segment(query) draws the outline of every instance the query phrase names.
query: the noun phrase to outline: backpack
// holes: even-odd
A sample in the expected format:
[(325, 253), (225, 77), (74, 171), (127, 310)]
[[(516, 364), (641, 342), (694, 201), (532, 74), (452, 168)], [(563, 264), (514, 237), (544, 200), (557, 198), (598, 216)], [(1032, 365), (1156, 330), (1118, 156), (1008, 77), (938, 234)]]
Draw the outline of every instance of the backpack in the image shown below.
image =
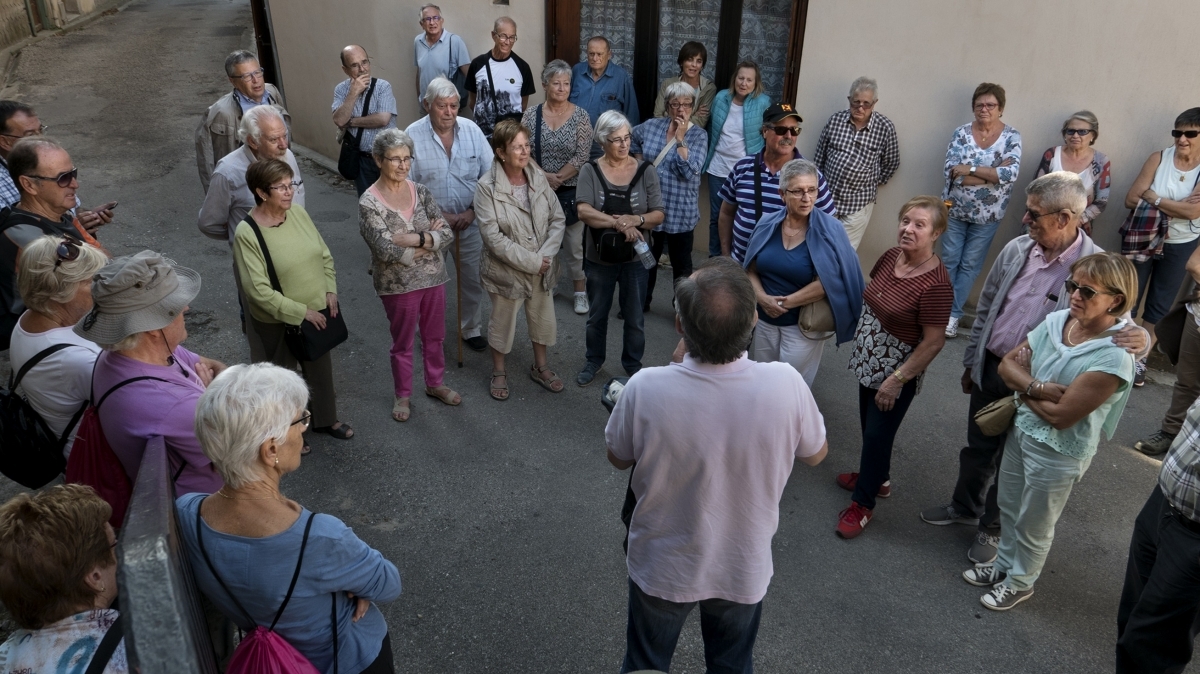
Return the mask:
[(0, 454), (0, 473), (25, 487), (33, 489), (41, 488), (63, 473), (67, 464), (63, 451), (67, 440), (88, 405), (86, 401), (71, 419), (60, 437), (54, 434), (40, 415), (17, 389), (23, 379), (33, 367), (50, 355), (73, 345), (61, 342), (46, 348), (29, 359), (10, 379), (8, 389), (0, 388), (0, 436), (5, 439)]
[[(226, 674), (321, 674), (299, 651), (273, 630), (289, 602), (298, 579), (312, 523), (315, 513), (310, 513), (306, 524), (295, 570), (286, 594), (269, 627), (258, 625), (220, 577), (212, 563), (202, 542), (202, 524), (200, 510), (201, 501), (197, 503), (196, 516), (196, 541), (210, 572), (250, 624), (256, 625), (249, 635), (244, 636), (235, 650), (226, 669)], [(334, 672), (338, 672), (338, 644), (336, 614), (336, 593), (333, 593)]]

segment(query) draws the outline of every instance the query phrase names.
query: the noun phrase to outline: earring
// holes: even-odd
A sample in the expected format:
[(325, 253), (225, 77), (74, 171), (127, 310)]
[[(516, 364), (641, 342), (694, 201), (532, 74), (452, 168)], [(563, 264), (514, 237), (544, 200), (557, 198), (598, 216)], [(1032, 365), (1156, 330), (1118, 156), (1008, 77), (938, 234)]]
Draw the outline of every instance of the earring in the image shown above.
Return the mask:
[(279, 458), (277, 457), (275, 457), (274, 465), (277, 466), (278, 466), (279, 462)]
[(105, 592), (106, 588), (106, 587), (102, 585), (99, 589), (99, 592)]

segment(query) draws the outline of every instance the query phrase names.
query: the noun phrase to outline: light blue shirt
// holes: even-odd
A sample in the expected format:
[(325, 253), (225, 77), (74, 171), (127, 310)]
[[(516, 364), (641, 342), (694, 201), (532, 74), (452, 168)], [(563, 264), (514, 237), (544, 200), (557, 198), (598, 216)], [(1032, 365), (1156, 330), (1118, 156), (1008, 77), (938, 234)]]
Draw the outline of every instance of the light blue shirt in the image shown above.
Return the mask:
[[(369, 129), (364, 128), (359, 148), (361, 152), (371, 152), (374, 139), (379, 132), (387, 128), (395, 128), (395, 119), (397, 112), (396, 103), (391, 85), (384, 79), (376, 78), (376, 84), (373, 92), (368, 111), (363, 112), (363, 105), (367, 90), (358, 96), (352, 109), (351, 117), (362, 117), (381, 112), (390, 112), (390, 117), (386, 125), (382, 127)], [(350, 90), (350, 79), (345, 79), (335, 87), (334, 98), (331, 111), (335, 111), (342, 105)], [(346, 128), (347, 133), (357, 134), (360, 128)]]
[(450, 154), (446, 153), (441, 141), (434, 132), (428, 115), (408, 126), (406, 132), (413, 141), (415, 149), (413, 162), (409, 177), (413, 181), (427, 187), (432, 193), (438, 205), (444, 212), (461, 213), (472, 207), (477, 181), (490, 168), (494, 154), (479, 126), (475, 122), (461, 117), (457, 118)]
[(439, 39), (430, 47), (423, 32), (414, 38), (414, 64), (418, 71), (419, 83), (419, 95), (423, 96), (430, 82), (438, 76), (451, 77), (453, 70), (470, 65), (471, 59), (464, 41), (461, 37), (444, 30)]
[(569, 101), (583, 108), (588, 112), (593, 127), (602, 113), (611, 110), (617, 110), (627, 117), (632, 127), (638, 125), (640, 121), (638, 105), (631, 77), (623, 67), (609, 62), (603, 75), (597, 80), (593, 80), (586, 61), (573, 65), (572, 72), (571, 91), (569, 97)]
[(256, 101), (244, 95), (241, 91), (234, 89), (234, 96), (240, 107), (243, 113), (243, 114), (252, 108), (266, 103), (268, 99), (268, 95), (265, 90), (261, 100)]

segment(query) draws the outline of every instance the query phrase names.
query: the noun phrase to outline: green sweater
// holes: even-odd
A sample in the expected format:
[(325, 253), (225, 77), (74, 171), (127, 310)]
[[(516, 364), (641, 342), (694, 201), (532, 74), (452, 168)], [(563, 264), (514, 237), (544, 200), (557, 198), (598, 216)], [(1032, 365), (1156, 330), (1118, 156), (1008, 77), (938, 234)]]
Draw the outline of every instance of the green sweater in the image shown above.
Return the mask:
[(306, 211), (301, 206), (291, 206), (283, 223), (276, 227), (260, 227), (284, 294), (280, 294), (272, 288), (261, 249), (253, 229), (244, 221), (239, 223), (235, 232), (233, 251), (243, 293), (248, 298), (250, 315), (259, 322), (298, 325), (304, 320), (308, 308), (317, 311), (327, 308), (326, 293), (337, 293), (336, 272), (330, 251)]

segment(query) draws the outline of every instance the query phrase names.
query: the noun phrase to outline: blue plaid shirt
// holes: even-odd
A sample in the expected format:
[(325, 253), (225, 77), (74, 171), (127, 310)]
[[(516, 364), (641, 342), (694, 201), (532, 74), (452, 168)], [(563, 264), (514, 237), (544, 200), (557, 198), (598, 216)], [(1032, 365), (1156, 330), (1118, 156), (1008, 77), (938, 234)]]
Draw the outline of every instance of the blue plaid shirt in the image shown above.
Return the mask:
[[(1169, 504), (1190, 520), (1200, 522), (1200, 399), (1188, 409), (1183, 425), (1163, 462), (1158, 481), (1160, 487)], [(1192, 320), (1189, 315), (1185, 320)]]
[(10, 174), (6, 161), (0, 158), (0, 208), (10, 207), (20, 201), (20, 195)]
[(429, 117), (425, 116), (405, 129), (415, 146), (414, 159), (409, 177), (416, 183), (423, 185), (431, 191), (439, 207), (445, 212), (458, 214), (472, 208), (478, 179), (490, 168), (494, 154), (478, 125), (471, 120), (461, 117), (457, 117), (450, 157), (446, 153), (440, 140), (434, 132)]
[[(654, 231), (676, 234), (692, 231), (699, 221), (698, 194), (708, 141), (706, 131), (693, 124), (685, 133), (684, 139), (688, 150), (688, 159), (683, 159), (677, 148), (672, 148), (656, 168), (659, 178), (665, 212), (664, 221)], [(630, 154), (642, 154), (643, 161), (653, 162), (668, 142), (667, 131), (671, 120), (667, 118), (655, 118), (633, 128)]]

